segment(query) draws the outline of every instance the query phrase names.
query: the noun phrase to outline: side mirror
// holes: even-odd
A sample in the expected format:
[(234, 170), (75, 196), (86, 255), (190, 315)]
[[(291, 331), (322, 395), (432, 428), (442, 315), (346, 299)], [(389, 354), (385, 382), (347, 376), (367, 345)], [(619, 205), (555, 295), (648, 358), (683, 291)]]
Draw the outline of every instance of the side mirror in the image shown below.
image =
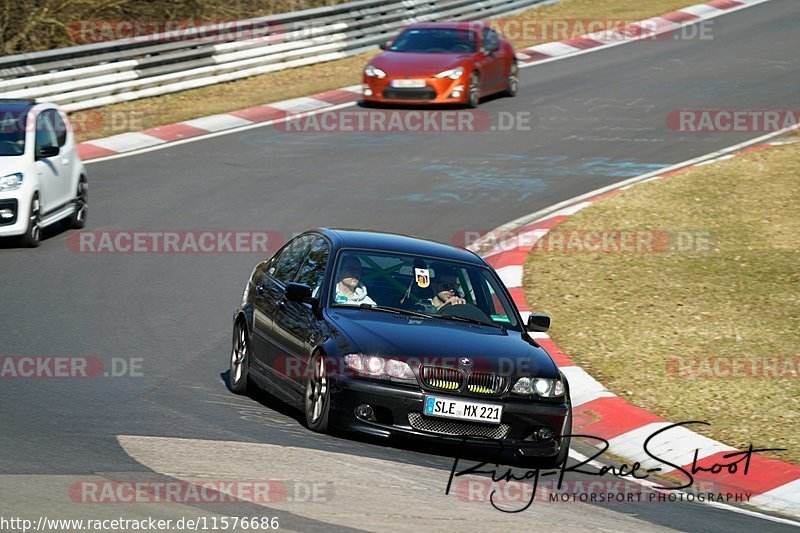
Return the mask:
[(379, 48), (384, 51), (389, 49), (391, 45), (392, 41), (391, 40), (387, 40), (387, 41), (382, 42), (379, 44)]
[(299, 283), (288, 283), (286, 287), (286, 291), (285, 293), (287, 300), (300, 303), (306, 302), (312, 298), (312, 290), (308, 285)]
[(551, 320), (548, 315), (538, 314), (531, 314), (528, 318), (526, 329), (529, 332), (547, 332), (550, 327)]
[(37, 159), (42, 159), (52, 157), (57, 155), (60, 153), (60, 149), (58, 146), (54, 146), (48, 145), (49, 146), (44, 146), (38, 149), (36, 156)]

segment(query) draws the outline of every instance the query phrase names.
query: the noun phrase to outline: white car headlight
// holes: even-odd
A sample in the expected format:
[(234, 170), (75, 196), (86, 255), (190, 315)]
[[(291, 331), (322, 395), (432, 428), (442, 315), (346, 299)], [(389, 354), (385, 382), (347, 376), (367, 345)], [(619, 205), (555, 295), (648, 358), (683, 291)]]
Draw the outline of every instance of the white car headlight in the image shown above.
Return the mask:
[(458, 79), (462, 77), (464, 71), (463, 67), (458, 67), (446, 70), (437, 74), (434, 78), (449, 78), (454, 80)]
[(23, 179), (23, 173), (15, 173), (1, 177), (0, 178), (0, 191), (10, 191), (18, 189), (22, 185)]
[(513, 393), (528, 395), (537, 395), (546, 398), (554, 398), (563, 396), (565, 391), (563, 382), (559, 379), (539, 378), (532, 378), (524, 377), (517, 380), (512, 389)]
[(368, 65), (365, 69), (364, 73), (368, 77), (375, 77), (381, 79), (385, 78), (387, 76), (384, 71), (372, 65)]
[(362, 375), (375, 378), (382, 379), (406, 381), (415, 381), (416, 379), (411, 367), (405, 362), (393, 359), (369, 355), (357, 354), (349, 354), (344, 356), (344, 360), (348, 367)]

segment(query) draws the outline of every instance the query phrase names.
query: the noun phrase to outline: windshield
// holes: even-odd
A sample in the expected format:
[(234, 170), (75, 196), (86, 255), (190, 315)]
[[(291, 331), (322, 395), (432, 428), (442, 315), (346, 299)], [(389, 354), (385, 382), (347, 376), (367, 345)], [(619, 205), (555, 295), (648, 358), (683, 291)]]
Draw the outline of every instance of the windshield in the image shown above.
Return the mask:
[(396, 311), (404, 310), (423, 316), (439, 318), (446, 317), (517, 330), (518, 322), (515, 317), (513, 305), (505, 295), (496, 276), (487, 268), (451, 261), (384, 252), (356, 250), (344, 250), (338, 254), (331, 297), (332, 306), (358, 306), (370, 309)]
[(4, 110), (0, 109), (0, 156), (18, 156), (23, 154), (25, 149), (25, 130), (27, 112), (12, 110)]
[(466, 30), (435, 28), (423, 28), (405, 30), (394, 42), (388, 50), (396, 52), (448, 53), (474, 53), (477, 49), (477, 40), (474, 32)]

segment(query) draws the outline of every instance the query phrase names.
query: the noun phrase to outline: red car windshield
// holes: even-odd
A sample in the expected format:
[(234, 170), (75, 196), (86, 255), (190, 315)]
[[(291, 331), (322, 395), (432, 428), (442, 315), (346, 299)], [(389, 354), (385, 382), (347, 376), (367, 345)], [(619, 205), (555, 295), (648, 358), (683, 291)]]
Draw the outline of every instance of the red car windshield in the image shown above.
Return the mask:
[(389, 50), (395, 52), (438, 53), (473, 53), (477, 51), (477, 38), (474, 32), (467, 30), (444, 28), (420, 28), (406, 30), (394, 41)]

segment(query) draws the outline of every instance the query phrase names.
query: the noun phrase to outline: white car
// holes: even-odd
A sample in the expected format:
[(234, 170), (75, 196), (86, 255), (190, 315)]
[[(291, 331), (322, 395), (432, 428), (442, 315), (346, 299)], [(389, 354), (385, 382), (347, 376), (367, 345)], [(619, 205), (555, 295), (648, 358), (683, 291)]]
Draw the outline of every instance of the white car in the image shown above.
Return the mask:
[(65, 219), (71, 228), (83, 228), (86, 222), (88, 195), (86, 170), (77, 153), (75, 141), (67, 116), (56, 105), (28, 100), (0, 99), (0, 237), (19, 237), (23, 245), (31, 247), (38, 246), (42, 228)]

